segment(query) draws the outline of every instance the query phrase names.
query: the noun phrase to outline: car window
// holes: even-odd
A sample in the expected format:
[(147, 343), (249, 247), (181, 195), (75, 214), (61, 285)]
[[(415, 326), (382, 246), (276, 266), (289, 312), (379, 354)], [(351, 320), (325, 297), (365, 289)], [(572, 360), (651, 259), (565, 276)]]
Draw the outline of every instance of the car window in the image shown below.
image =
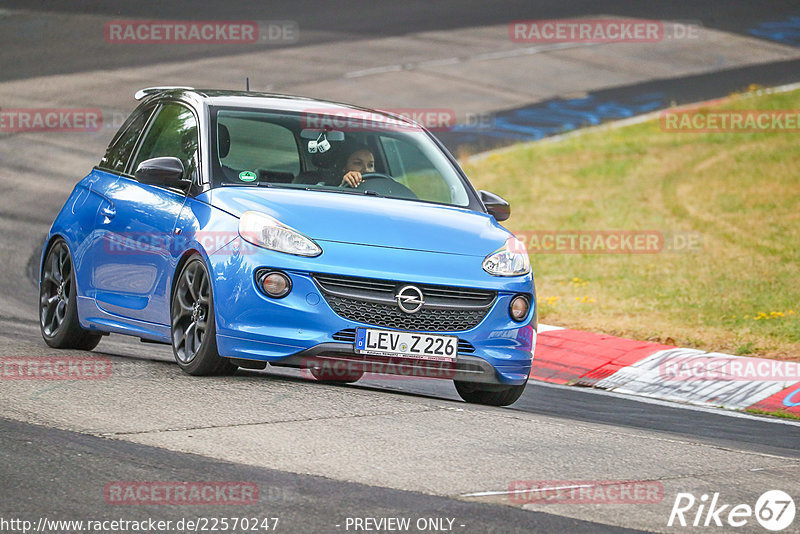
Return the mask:
[(148, 106), (148, 107), (135, 111), (125, 122), (113, 139), (99, 165), (102, 168), (120, 173), (124, 172), (126, 166), (137, 141), (143, 130), (155, 106)]
[[(218, 152), (222, 165), (237, 172), (261, 170), (274, 173), (288, 173), (293, 179), (300, 171), (300, 161), (297, 144), (293, 133), (286, 127), (262, 120), (257, 116), (239, 116), (222, 112), (218, 117), (218, 143), (229, 143), (226, 147)], [(219, 130), (224, 130), (221, 135)]]
[[(423, 129), (378, 113), (373, 114), (347, 108), (340, 110), (346, 114), (355, 113), (365, 115), (356, 117), (292, 111), (285, 112), (235, 108), (212, 108), (210, 112), (211, 122), (211, 186), (263, 186), (293, 188), (300, 190), (322, 190), (464, 206), (470, 206), (468, 186), (448, 156)], [(353, 155), (365, 151), (370, 153), (374, 162), (374, 171), (359, 170)], [(343, 177), (350, 172), (369, 174), (359, 186), (353, 188)], [(329, 109), (336, 114), (340, 111), (336, 108)]]
[(434, 165), (430, 158), (425, 155), (419, 147), (400, 139), (382, 136), (381, 140), (389, 169), (389, 173), (395, 179), (410, 188), (420, 199), (429, 201), (450, 203), (452, 199), (452, 194), (449, 186), (442, 175)]
[(177, 104), (166, 104), (161, 109), (154, 120), (142, 143), (134, 163), (130, 168), (133, 173), (140, 163), (151, 158), (170, 156), (181, 160), (186, 170), (186, 177), (192, 179), (196, 173), (198, 156), (198, 131), (196, 118), (187, 107)]

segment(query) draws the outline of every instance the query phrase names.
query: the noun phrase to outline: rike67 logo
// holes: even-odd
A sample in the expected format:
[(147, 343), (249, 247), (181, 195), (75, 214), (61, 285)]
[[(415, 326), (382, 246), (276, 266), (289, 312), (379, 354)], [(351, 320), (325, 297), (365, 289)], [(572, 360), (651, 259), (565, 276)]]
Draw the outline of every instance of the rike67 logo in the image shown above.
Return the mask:
[(754, 519), (764, 528), (770, 531), (781, 531), (793, 524), (796, 512), (795, 503), (791, 496), (780, 490), (769, 490), (762, 494), (757, 500), (753, 508), (748, 504), (739, 504), (735, 505), (723, 503), (720, 498), (720, 494), (716, 492), (711, 496), (704, 494), (698, 499), (692, 493), (678, 493), (670, 514), (667, 526), (696, 527), (720, 527), (733, 528), (744, 527)]

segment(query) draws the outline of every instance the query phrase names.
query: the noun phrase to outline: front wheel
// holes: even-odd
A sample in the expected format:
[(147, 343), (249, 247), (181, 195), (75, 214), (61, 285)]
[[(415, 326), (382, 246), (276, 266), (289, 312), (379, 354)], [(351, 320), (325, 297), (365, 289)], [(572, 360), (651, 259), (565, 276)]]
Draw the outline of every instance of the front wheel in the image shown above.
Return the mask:
[(191, 375), (207, 375), (232, 374), (238, 368), (227, 359), (219, 356), (217, 347), (212, 293), (210, 279), (205, 263), (199, 256), (194, 256), (183, 267), (178, 277), (172, 297), (171, 310), (171, 324), (173, 352), (177, 362), (183, 371)]
[(495, 406), (507, 406), (512, 404), (520, 398), (527, 384), (511, 386), (458, 381), (453, 381), (458, 393), (465, 402)]
[(66, 243), (63, 239), (57, 239), (50, 248), (44, 262), (40, 282), (40, 328), (43, 339), (50, 347), (92, 350), (99, 342), (102, 335), (85, 330), (80, 326), (77, 309), (77, 295), (74, 269), (72, 259)]

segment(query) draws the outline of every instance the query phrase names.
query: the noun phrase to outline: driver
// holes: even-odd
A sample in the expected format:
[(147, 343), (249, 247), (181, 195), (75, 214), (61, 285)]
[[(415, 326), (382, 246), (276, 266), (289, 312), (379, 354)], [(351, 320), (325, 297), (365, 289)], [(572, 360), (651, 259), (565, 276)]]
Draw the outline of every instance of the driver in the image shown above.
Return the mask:
[(362, 174), (372, 173), (375, 172), (375, 161), (374, 156), (368, 147), (357, 147), (355, 150), (351, 151), (344, 161), (342, 172), (345, 173), (342, 179), (340, 186), (358, 187), (363, 182)]

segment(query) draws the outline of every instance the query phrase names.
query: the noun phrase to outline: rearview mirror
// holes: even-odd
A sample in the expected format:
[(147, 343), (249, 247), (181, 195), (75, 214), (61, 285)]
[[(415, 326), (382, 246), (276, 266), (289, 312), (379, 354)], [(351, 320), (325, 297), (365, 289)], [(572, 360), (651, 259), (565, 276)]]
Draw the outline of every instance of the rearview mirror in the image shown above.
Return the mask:
[(158, 157), (142, 161), (137, 168), (134, 175), (137, 181), (144, 184), (176, 188), (186, 190), (192, 182), (184, 179), (185, 170), (182, 161), (175, 157)]
[(330, 141), (339, 142), (344, 141), (345, 137), (344, 131), (316, 129), (302, 129), (300, 135), (301, 138), (307, 140), (317, 140), (320, 136), (320, 134), (325, 133), (325, 137)]
[(479, 193), (481, 200), (489, 214), (490, 214), (499, 222), (507, 220), (510, 216), (511, 212), (510, 204), (500, 196), (490, 192), (482, 190), (480, 190)]

